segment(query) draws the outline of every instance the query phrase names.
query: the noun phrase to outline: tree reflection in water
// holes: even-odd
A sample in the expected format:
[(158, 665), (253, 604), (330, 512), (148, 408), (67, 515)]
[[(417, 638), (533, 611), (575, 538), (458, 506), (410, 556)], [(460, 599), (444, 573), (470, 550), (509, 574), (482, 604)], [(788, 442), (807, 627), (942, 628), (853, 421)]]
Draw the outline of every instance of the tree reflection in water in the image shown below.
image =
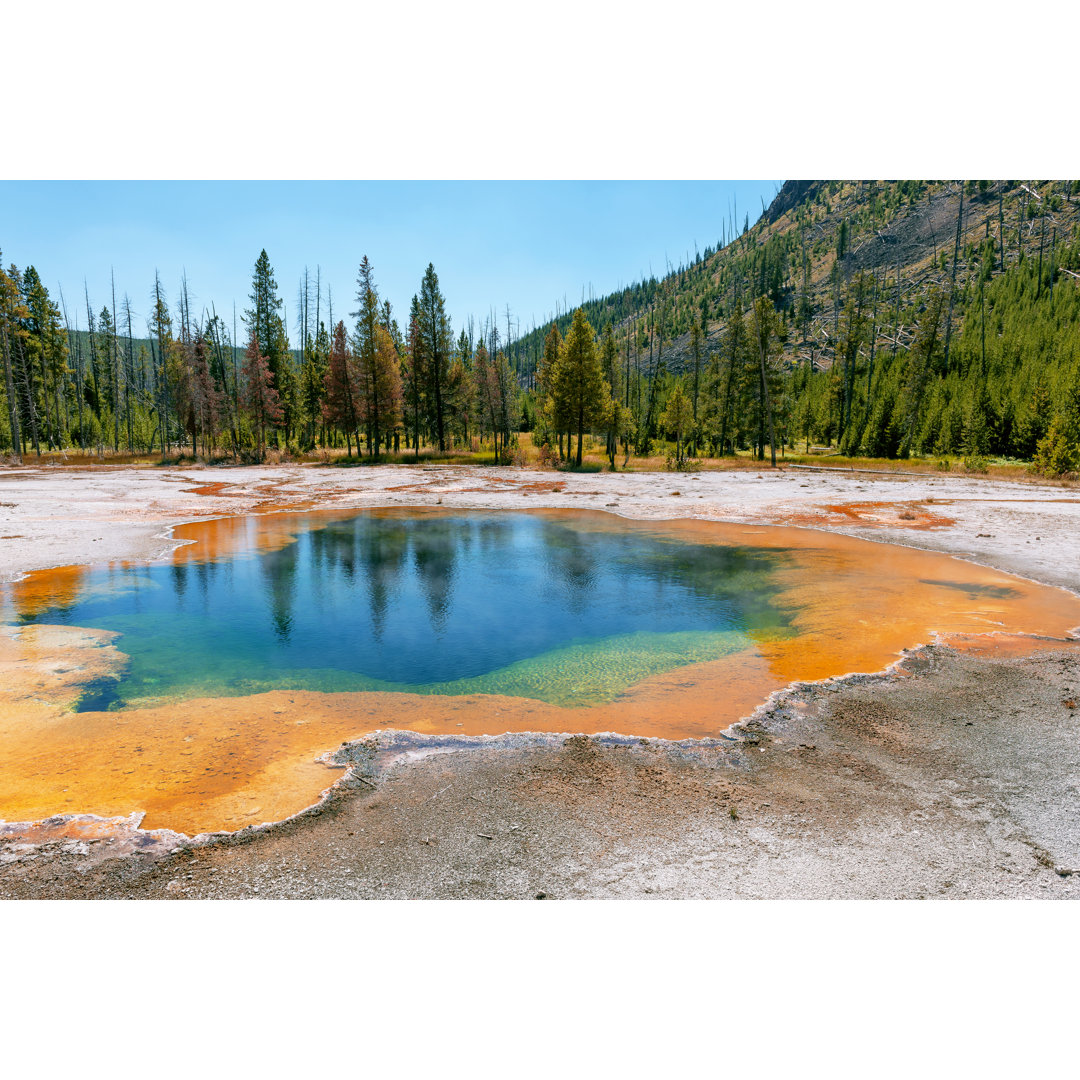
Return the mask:
[[(785, 556), (782, 552), (675, 541), (623, 523), (604, 528), (569, 517), (466, 511), (451, 515), (366, 512), (334, 519), (297, 515), (288, 530), (258, 522), (233, 527), (241, 542), (225, 556), (200, 558), (197, 547), (179, 552), (172, 566), (112, 569), (107, 588), (99, 570), (90, 573), (79, 596), (60, 607), (29, 606), (25, 621), (60, 621), (121, 631), (132, 669), (118, 692), (123, 699), (174, 693), (241, 693), (274, 686), (318, 689), (432, 685), (478, 677), (539, 656), (606, 640), (601, 663), (609, 665), (613, 639), (625, 634), (639, 657), (648, 646), (640, 634), (742, 633), (784, 627), (787, 616), (775, 606), (772, 572)], [(670, 641), (663, 656), (675, 655)]]

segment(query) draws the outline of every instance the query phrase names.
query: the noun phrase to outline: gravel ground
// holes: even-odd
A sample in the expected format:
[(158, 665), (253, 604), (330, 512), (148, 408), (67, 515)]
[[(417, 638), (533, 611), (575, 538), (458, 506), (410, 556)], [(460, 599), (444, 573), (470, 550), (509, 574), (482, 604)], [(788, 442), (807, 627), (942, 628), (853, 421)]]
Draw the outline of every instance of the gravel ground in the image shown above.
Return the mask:
[(901, 666), (906, 676), (861, 677), (787, 690), (727, 742), (693, 743), (522, 736), (434, 744), (402, 733), (380, 733), (349, 749), (355, 764), (350, 778), (323, 806), (277, 826), (249, 830), (215, 843), (134, 850), (130, 839), (46, 842), (0, 869), (0, 898), (671, 898), (1056, 898), (1080, 896), (1080, 851), (1080, 722), (1071, 695), (1080, 679), (1080, 658), (1073, 649), (999, 661), (934, 646), (912, 653)]

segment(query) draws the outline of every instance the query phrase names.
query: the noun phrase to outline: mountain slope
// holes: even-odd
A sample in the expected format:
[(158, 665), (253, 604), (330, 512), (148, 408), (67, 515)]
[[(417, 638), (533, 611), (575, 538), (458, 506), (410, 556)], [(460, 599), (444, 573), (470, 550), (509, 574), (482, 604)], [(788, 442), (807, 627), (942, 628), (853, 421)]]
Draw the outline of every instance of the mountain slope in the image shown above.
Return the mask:
[[(847, 450), (878, 454), (966, 452), (1031, 457), (1056, 417), (1080, 410), (1072, 400), (1080, 349), (1080, 181), (827, 181), (787, 181), (758, 221), (735, 240), (689, 266), (584, 305), (595, 330), (612, 320), (632, 377), (666, 379), (689, 370), (693, 322), (704, 328), (704, 351), (715, 366), (732, 322), (757, 296), (769, 296), (779, 316), (780, 345), (775, 359), (781, 438), (830, 443), (839, 438)], [(541, 352), (544, 328), (514, 344), (526, 372)], [(868, 430), (876, 409), (876, 431)], [(753, 424), (745, 424), (740, 446)]]

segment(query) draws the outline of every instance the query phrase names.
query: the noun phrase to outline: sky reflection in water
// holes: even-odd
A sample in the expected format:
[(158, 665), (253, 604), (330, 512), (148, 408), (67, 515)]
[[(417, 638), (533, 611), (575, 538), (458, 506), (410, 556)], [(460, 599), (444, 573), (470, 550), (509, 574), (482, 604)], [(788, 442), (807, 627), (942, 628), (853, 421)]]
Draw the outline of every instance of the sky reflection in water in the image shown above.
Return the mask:
[(510, 692), (571, 705), (606, 700), (647, 675), (750, 646), (754, 636), (784, 633), (787, 619), (773, 603), (771, 572), (784, 557), (783, 552), (679, 542), (617, 520), (610, 528), (527, 514), (471, 512), (433, 516), (363, 512), (330, 522), (297, 514), (295, 541), (275, 550), (247, 550), (216, 561), (177, 559), (172, 565), (94, 568), (71, 604), (19, 614), (19, 622), (57, 622), (118, 631), (126, 635), (116, 643), (131, 659), (130, 671), (120, 685), (91, 688), (81, 703), (83, 710), (151, 698), (250, 693), (274, 687), (324, 690), (407, 689), (427, 692)]

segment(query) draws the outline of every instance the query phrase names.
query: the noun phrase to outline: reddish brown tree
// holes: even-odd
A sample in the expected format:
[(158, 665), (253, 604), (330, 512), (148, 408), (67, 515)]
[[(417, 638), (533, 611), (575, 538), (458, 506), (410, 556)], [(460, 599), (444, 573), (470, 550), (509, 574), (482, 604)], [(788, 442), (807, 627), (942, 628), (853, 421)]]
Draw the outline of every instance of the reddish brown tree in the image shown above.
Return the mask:
[(193, 455), (198, 453), (198, 441), (202, 439), (204, 454), (215, 445), (224, 407), (223, 395), (213, 378), (210, 368), (210, 347), (204, 335), (200, 333), (196, 338), (183, 346), (181, 368), (177, 388), (177, 404), (178, 412), (191, 439)]
[(326, 423), (342, 431), (346, 439), (348, 454), (352, 454), (351, 439), (355, 436), (357, 451), (359, 455), (360, 443), (358, 430), (360, 394), (354, 360), (348, 347), (345, 325), (340, 320), (334, 330), (329, 363), (325, 379), (326, 394), (323, 406), (323, 416)]
[(265, 455), (265, 432), (268, 425), (276, 425), (282, 423), (283, 413), (278, 394), (275, 388), (268, 357), (261, 354), (254, 328), (250, 333), (244, 369), (245, 383), (245, 404), (250, 419), (257, 433), (257, 448), (260, 459)]

